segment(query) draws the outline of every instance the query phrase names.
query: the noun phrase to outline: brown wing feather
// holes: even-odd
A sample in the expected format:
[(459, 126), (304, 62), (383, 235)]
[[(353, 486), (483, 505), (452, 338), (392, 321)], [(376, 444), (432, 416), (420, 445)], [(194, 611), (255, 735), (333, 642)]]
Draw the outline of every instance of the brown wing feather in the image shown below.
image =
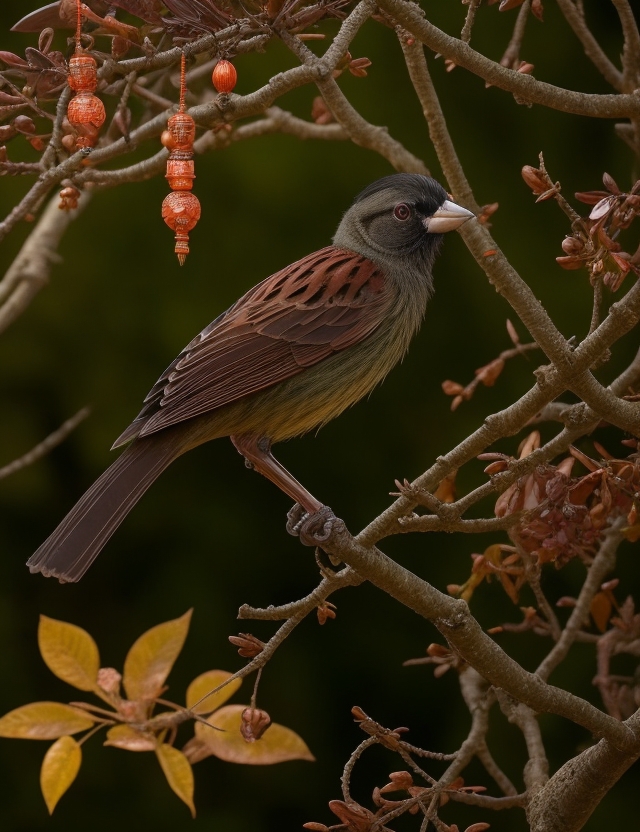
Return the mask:
[(360, 342), (374, 331), (385, 318), (388, 303), (383, 274), (371, 261), (350, 251), (327, 247), (276, 273), (251, 290), (192, 340), (161, 377), (146, 398), (142, 412), (117, 441), (117, 446), (138, 435), (146, 435), (218, 408), (284, 381), (341, 350)]

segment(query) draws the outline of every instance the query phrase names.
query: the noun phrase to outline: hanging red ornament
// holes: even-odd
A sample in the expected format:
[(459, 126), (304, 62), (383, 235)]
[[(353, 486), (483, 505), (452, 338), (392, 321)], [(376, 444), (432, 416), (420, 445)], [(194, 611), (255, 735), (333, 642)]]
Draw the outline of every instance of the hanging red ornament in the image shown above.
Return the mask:
[(194, 228), (200, 217), (201, 211), (199, 200), (191, 191), (195, 177), (193, 157), (193, 143), (195, 139), (196, 127), (193, 119), (185, 110), (186, 76), (186, 61), (183, 53), (181, 61), (181, 82), (179, 111), (168, 119), (167, 128), (162, 134), (161, 139), (163, 145), (170, 151), (166, 169), (166, 177), (173, 192), (165, 197), (162, 206), (162, 216), (165, 222), (175, 233), (175, 252), (182, 266), (189, 252), (189, 232)]
[(213, 71), (212, 78), (213, 85), (218, 92), (222, 94), (228, 94), (233, 90), (237, 82), (237, 72), (232, 63), (223, 59), (218, 61)]
[(106, 118), (105, 108), (101, 100), (93, 94), (97, 86), (97, 63), (91, 55), (82, 52), (81, 45), (81, 26), (82, 22), (80, 0), (76, 0), (77, 4), (77, 21), (75, 41), (75, 52), (69, 62), (68, 84), (76, 93), (68, 105), (67, 118), (77, 132), (76, 146), (80, 148), (93, 147), (97, 140), (100, 129)]

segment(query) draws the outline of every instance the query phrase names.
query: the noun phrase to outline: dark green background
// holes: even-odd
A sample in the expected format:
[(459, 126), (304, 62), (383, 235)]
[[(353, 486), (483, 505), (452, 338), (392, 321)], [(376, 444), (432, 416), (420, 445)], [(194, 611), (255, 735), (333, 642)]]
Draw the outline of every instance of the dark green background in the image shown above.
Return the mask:
[[(189, 680), (209, 668), (237, 669), (241, 662), (226, 637), (242, 629), (268, 639), (272, 625), (234, 620), (239, 604), (267, 605), (296, 600), (314, 587), (318, 575), (312, 556), (283, 527), (290, 500), (245, 467), (229, 441), (220, 440), (177, 462), (144, 497), (80, 585), (64, 586), (28, 573), (23, 563), (111, 459), (109, 445), (134, 416), (158, 374), (190, 338), (249, 287), (282, 266), (328, 243), (340, 217), (360, 188), (391, 170), (386, 160), (348, 143), (321, 143), (274, 135), (198, 159), (196, 190), (204, 209), (185, 268), (179, 269), (159, 209), (167, 188), (163, 178), (102, 192), (67, 232), (50, 284), (3, 337), (0, 364), (0, 464), (22, 455), (84, 404), (93, 414), (64, 444), (39, 463), (0, 483), (2, 546), (0, 600), (0, 714), (34, 699), (74, 700), (78, 694), (53, 677), (37, 654), (36, 631), (39, 613), (85, 626), (99, 642), (103, 664), (120, 667), (129, 644), (146, 628), (195, 608), (190, 637), (172, 675), (167, 696), (181, 702)], [(438, 637), (435, 629), (367, 585), (338, 594), (339, 618), (320, 629), (312, 616), (300, 626), (267, 667), (258, 701), (274, 718), (302, 734), (319, 761), (256, 769), (207, 760), (196, 766), (196, 822), (163, 781), (155, 757), (102, 748), (99, 736), (86, 743), (80, 777), (49, 820), (38, 787), (38, 771), (47, 743), (0, 740), (0, 813), (3, 830), (193, 829), (263, 832), (298, 829), (307, 820), (334, 822), (325, 803), (340, 796), (339, 779), (346, 758), (362, 737), (349, 712), (355, 703), (386, 726), (407, 725), (412, 743), (452, 752), (470, 725), (453, 673), (435, 682), (430, 669), (400, 667)], [(356, 532), (388, 504), (395, 476), (413, 478), (480, 424), (485, 415), (508, 404), (530, 386), (536, 361), (510, 363), (494, 389), (484, 389), (452, 416), (439, 384), (448, 377), (466, 383), (475, 369), (509, 345), (504, 325), (510, 309), (492, 289), (456, 235), (451, 235), (435, 268), (437, 292), (411, 354), (378, 391), (320, 432), (277, 448), (279, 458)], [(443, 62), (428, 57), (454, 139), (479, 201), (501, 203), (492, 225), (496, 238), (566, 335), (584, 336), (590, 317), (590, 292), (584, 272), (564, 272), (554, 263), (568, 224), (553, 203), (535, 205), (519, 171), (543, 150), (550, 173), (561, 180), (566, 194), (599, 187), (605, 169), (625, 188), (632, 180), (631, 152), (614, 136), (613, 123), (520, 106), (508, 95), (460, 69), (445, 74)], [(392, 30), (370, 23), (353, 43), (352, 54), (373, 60), (367, 79), (341, 78), (344, 92), (370, 121), (384, 125), (439, 176), (437, 163)], [(544, 25), (531, 19), (522, 57), (535, 63), (537, 78), (583, 91), (608, 92), (552, 3), (546, 3)], [(504, 537), (469, 538), (439, 534), (386, 540), (383, 549), (441, 589), (468, 576), (471, 554)], [(248, 93), (294, 62), (281, 43), (271, 43), (266, 52), (237, 58), (238, 93)], [(580, 644), (552, 679), (598, 704), (593, 650)], [(633, 768), (585, 828), (623, 827), (637, 800), (638, 773)], [(516, 12), (500, 14), (496, 6), (481, 9), (473, 45), (498, 60), (509, 38)], [(584, 731), (561, 719), (542, 717), (552, 771), (591, 739)], [(523, 738), (496, 713), (491, 726), (496, 758), (521, 787)], [(366, 804), (372, 788), (404, 764), (388, 752), (375, 748), (356, 770), (353, 794)], [(479, 590), (471, 605), (485, 627), (521, 616), (494, 583)], [(442, 817), (461, 826), (483, 818), (496, 830), (524, 830), (523, 815), (448, 807)], [(6, 33), (32, 3), (1, 4), (2, 48), (21, 52), (37, 38)], [(548, 645), (535, 636), (499, 637), (500, 643), (532, 670)], [(586, 4), (611, 57), (621, 49), (617, 22), (603, 3)], [(466, 7), (448, 0), (435, 0), (425, 5), (432, 20), (454, 34), (460, 31)], [(571, 563), (561, 574), (549, 569), (544, 581), (551, 597), (575, 592), (584, 574), (580, 563)], [(307, 118), (315, 91), (306, 87), (276, 102)], [(2, 215), (18, 200), (28, 182), (4, 177), (0, 185)], [(601, 378), (610, 379), (636, 349), (634, 336), (624, 339)], [(2, 245), (3, 272), (30, 230), (25, 223)], [(628, 546), (617, 573), (632, 593), (637, 552)], [(460, 472), (461, 493), (484, 480), (479, 462)], [(466, 782), (490, 784), (479, 768), (470, 767)], [(10, 146), (10, 157), (35, 158), (15, 141)], [(618, 432), (601, 437), (618, 454)], [(499, 451), (515, 452), (517, 438), (501, 443)], [(252, 682), (233, 700), (248, 701)], [(418, 829), (416, 818), (397, 827)]]

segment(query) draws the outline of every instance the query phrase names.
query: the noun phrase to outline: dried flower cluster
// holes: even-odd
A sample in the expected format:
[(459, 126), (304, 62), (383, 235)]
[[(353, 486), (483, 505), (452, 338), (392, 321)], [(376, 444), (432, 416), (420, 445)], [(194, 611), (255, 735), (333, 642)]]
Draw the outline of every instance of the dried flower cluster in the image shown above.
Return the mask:
[[(637, 502), (640, 491), (640, 460), (636, 440), (631, 440), (635, 450), (625, 459), (615, 459), (597, 443), (593, 443), (603, 459), (596, 461), (575, 448), (570, 449), (571, 455), (558, 463), (537, 466), (534, 471), (518, 479), (497, 500), (494, 512), (498, 518), (519, 513), (520, 517), (509, 533), (523, 548), (542, 562), (553, 562), (559, 568), (577, 555), (589, 563), (605, 529), (619, 516), (627, 517), (627, 538), (634, 541), (640, 537)], [(507, 470), (514, 459), (498, 453), (484, 453), (481, 458), (492, 462), (485, 470), (491, 476)], [(540, 433), (535, 431), (521, 445), (520, 460), (540, 447)], [(589, 473), (581, 476), (571, 476), (576, 459), (588, 468)]]
[[(581, 202), (594, 207), (586, 218), (576, 217), (572, 223), (573, 233), (562, 241), (562, 248), (565, 254), (555, 259), (565, 269), (571, 270), (586, 267), (593, 285), (599, 279), (613, 292), (617, 291), (628, 273), (633, 272), (636, 276), (640, 275), (640, 247), (633, 254), (624, 250), (619, 240), (620, 232), (629, 228), (635, 218), (640, 217), (640, 180), (636, 181), (630, 191), (624, 193), (609, 174), (605, 173), (602, 178), (606, 191), (596, 190), (576, 193), (575, 197)], [(521, 170), (524, 180), (538, 197), (537, 201), (542, 201), (559, 196), (561, 188), (559, 183), (552, 184), (545, 170), (526, 166)]]

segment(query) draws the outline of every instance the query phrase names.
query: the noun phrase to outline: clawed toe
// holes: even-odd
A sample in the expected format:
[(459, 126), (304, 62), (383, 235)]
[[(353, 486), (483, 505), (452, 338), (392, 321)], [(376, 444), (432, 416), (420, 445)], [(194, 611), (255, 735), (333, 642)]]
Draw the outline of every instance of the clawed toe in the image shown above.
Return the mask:
[(303, 545), (315, 547), (328, 540), (334, 530), (335, 524), (342, 522), (328, 506), (323, 506), (315, 512), (309, 513), (301, 506), (296, 503), (289, 512), (287, 516), (287, 531), (291, 534), (299, 537)]
[(286, 529), (289, 534), (293, 536), (298, 536), (300, 527), (305, 518), (309, 516), (308, 512), (299, 503), (295, 503), (287, 514), (287, 518)]

